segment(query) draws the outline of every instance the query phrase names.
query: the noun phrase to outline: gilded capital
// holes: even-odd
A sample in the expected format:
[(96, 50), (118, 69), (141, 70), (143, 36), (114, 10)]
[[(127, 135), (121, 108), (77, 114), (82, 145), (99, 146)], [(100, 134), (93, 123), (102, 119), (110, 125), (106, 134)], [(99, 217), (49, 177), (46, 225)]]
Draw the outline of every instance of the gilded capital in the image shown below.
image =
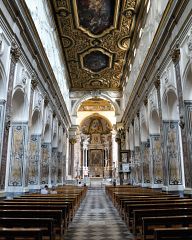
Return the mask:
[(70, 138), (69, 141), (71, 144), (74, 144), (78, 141), (74, 138)]

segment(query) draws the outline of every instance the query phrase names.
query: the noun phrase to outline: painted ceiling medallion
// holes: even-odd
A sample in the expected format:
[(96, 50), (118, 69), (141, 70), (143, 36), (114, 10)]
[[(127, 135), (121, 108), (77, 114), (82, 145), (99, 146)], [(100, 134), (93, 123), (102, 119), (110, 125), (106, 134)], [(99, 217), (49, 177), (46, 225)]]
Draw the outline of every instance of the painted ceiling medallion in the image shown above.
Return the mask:
[(140, 0), (52, 0), (51, 2), (56, 23), (61, 41), (70, 83), (70, 90), (76, 90), (81, 91), (96, 89), (117, 91), (122, 90), (122, 84), (124, 80), (124, 73), (126, 70), (127, 57), (129, 54), (133, 32), (136, 22), (136, 16), (138, 16), (139, 6)]
[[(82, 67), (91, 71), (94, 73), (97, 73), (106, 68), (112, 67), (111, 66), (111, 60), (112, 62), (111, 56), (112, 58), (111, 54), (110, 54), (105, 51), (97, 49), (93, 49), (85, 53), (80, 56), (81, 60)], [(98, 75), (97, 77), (99, 77)]]
[(100, 37), (100, 36), (105, 34), (108, 32), (112, 29), (116, 27), (117, 20), (118, 14), (119, 0), (73, 0), (74, 11), (75, 11), (77, 15), (76, 22), (76, 27), (84, 31), (89, 35), (92, 37)]

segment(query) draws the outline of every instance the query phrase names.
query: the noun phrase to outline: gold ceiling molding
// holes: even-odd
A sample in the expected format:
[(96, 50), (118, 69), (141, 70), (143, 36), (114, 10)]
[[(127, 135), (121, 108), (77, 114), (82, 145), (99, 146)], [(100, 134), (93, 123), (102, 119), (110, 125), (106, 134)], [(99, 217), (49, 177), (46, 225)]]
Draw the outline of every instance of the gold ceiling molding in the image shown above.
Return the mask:
[(91, 98), (93, 99), (89, 99), (83, 102), (82, 103), (79, 108), (78, 111), (95, 111), (93, 112), (98, 111), (114, 111), (114, 108), (111, 103), (107, 100), (99, 98)]
[(127, 54), (130, 48), (132, 34), (134, 30), (137, 12), (139, 8), (140, 0), (80, 0), (53, 0), (52, 3), (53, 11), (62, 45), (70, 80), (71, 90), (90, 90), (94, 89), (111, 90), (121, 90), (123, 72), (126, 61)]

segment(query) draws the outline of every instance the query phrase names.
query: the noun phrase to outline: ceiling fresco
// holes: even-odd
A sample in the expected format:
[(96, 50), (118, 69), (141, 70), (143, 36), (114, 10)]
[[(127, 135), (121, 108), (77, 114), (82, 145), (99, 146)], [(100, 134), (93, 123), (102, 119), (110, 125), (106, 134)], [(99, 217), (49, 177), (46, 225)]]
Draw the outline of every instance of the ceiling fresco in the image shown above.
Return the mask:
[(95, 89), (116, 90), (121, 90), (124, 67), (127, 60), (127, 55), (130, 47), (131, 39), (135, 25), (140, 0), (51, 0), (54, 15), (62, 45), (63, 50), (68, 72), (71, 90), (91, 90)]
[(114, 109), (111, 103), (107, 100), (106, 100), (99, 98), (93, 98), (88, 100), (87, 100), (82, 103), (79, 108), (78, 111), (114, 111)]

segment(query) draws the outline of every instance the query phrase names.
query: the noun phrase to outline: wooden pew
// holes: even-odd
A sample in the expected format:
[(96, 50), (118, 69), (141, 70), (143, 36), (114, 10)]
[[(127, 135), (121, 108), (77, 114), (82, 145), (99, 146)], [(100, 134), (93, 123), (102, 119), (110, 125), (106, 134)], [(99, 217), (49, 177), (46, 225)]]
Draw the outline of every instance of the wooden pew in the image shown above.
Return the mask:
[(19, 237), (20, 238), (25, 239), (42, 240), (42, 229), (40, 228), (24, 228), (20, 227), (16, 228), (8, 228), (0, 227), (0, 238), (1, 240), (3, 236), (3, 239), (12, 240)]
[(133, 211), (136, 210), (142, 209), (146, 211), (148, 211), (150, 209), (159, 209), (164, 208), (168, 209), (177, 208), (184, 208), (184, 207), (188, 208), (192, 208), (192, 202), (180, 202), (176, 203), (161, 203), (141, 204), (133, 204), (127, 205), (126, 210), (127, 224), (131, 229), (132, 223), (134, 220)]
[(158, 216), (152, 217), (143, 217), (142, 220), (142, 240), (144, 240), (153, 239), (154, 235), (154, 230), (155, 228), (180, 227), (192, 227), (192, 215), (185, 215), (181, 216), (176, 215), (178, 216), (162, 216), (156, 217)]
[(0, 209), (0, 218), (38, 218), (53, 218), (54, 220), (54, 229), (58, 229), (60, 237), (62, 238), (64, 233), (64, 223), (63, 219), (62, 212), (61, 210), (29, 210), (31, 209), (25, 210), (17, 210), (11, 209), (13, 210), (8, 209), (6, 210)]
[(182, 227), (180, 228), (158, 228), (154, 229), (154, 240), (191, 240), (192, 238), (192, 227)]
[(33, 227), (37, 228), (41, 228), (42, 236), (48, 236), (50, 240), (54, 240), (55, 238), (55, 233), (53, 228), (54, 224), (54, 219), (52, 218), (18, 218), (12, 217), (14, 218), (9, 218), (1, 217), (0, 220), (0, 228), (17, 228), (22, 226), (22, 228), (29, 228)]
[(145, 217), (158, 217), (175, 216), (192, 215), (192, 208), (183, 208), (185, 207), (179, 208), (166, 208), (166, 207), (163, 209), (156, 209), (158, 208), (152, 209), (148, 209), (146, 212), (146, 209), (138, 210), (134, 210), (133, 214), (134, 216), (133, 227), (132, 231), (133, 230), (134, 235), (141, 235), (142, 233), (142, 219)]

